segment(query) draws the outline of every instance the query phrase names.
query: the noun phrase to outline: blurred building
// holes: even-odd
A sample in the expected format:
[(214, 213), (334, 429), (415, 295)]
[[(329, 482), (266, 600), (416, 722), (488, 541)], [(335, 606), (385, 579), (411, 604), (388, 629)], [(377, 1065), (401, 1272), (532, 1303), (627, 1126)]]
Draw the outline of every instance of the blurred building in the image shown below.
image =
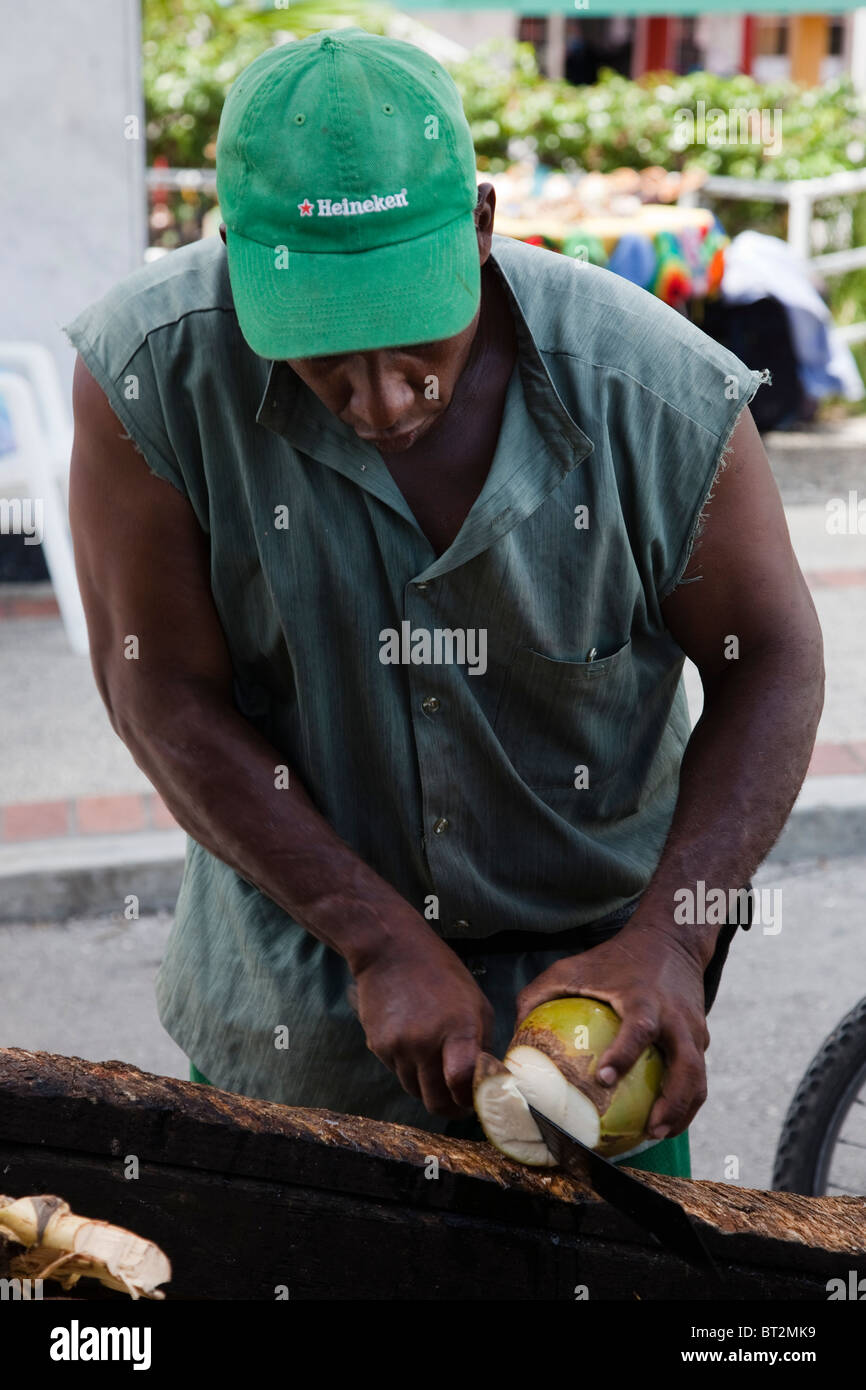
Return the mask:
[(562, 13), (522, 15), (518, 9), (411, 8), (411, 14), (433, 29), (469, 48), (490, 37), (517, 37), (534, 44), (542, 70), (551, 76), (564, 76), (576, 83), (593, 82), (600, 68), (607, 67), (633, 77), (658, 69), (684, 73), (700, 68), (722, 75), (746, 73), (763, 82), (788, 77), (814, 84), (848, 71), (864, 81), (863, 22), (866, 10), (824, 14), (734, 14), (704, 5), (704, 13), (695, 16), (597, 15), (599, 5), (588, 0), (585, 6), (575, 0), (574, 8), (597, 12), (578, 16)]

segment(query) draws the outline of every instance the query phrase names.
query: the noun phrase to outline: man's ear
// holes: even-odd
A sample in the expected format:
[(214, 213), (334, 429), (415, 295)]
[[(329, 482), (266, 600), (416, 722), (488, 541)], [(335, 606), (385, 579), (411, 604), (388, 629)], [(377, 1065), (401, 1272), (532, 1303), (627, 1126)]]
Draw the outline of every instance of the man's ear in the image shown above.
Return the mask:
[(495, 208), (495, 191), (492, 183), (486, 182), (480, 185), (478, 191), (478, 201), (474, 212), (480, 260), (481, 265), (485, 265), (491, 250)]
[(221, 222), (219, 228), (219, 234), (224, 244), (226, 244), (226, 224), (223, 222)]

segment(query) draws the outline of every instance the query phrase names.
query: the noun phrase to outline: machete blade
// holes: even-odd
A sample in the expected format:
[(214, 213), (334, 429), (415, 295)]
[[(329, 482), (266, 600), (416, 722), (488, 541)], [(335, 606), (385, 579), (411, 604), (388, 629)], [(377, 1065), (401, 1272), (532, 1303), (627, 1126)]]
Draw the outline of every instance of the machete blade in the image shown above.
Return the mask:
[(709, 1272), (720, 1280), (719, 1271), (702, 1238), (686, 1212), (677, 1202), (647, 1186), (569, 1134), (530, 1104), (529, 1111), (560, 1168), (589, 1182), (598, 1195), (656, 1237), (661, 1244), (684, 1260)]

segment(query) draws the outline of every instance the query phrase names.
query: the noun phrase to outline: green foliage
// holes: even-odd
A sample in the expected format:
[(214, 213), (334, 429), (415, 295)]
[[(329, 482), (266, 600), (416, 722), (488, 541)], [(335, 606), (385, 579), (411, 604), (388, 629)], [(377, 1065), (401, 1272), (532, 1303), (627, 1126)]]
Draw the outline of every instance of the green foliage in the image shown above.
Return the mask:
[[(786, 82), (761, 85), (744, 76), (725, 78), (708, 73), (656, 74), (636, 82), (607, 70), (594, 86), (580, 87), (540, 76), (531, 44), (497, 40), (478, 47), (467, 61), (452, 67), (474, 138), (480, 169), (496, 172), (510, 163), (509, 147), (513, 141), (551, 167), (608, 171), (621, 166), (678, 169), (697, 164), (711, 173), (770, 180), (816, 177), (863, 165), (866, 149), (866, 100), (856, 94), (847, 78), (834, 80), (812, 90)], [(143, 0), (144, 80), (150, 157), (166, 156), (170, 165), (198, 167), (212, 163), (219, 116), (226, 92), (240, 71), (262, 52), (288, 34), (301, 38), (322, 29), (353, 24), (381, 34), (392, 10), (380, 0), (300, 0), (276, 9), (272, 0)], [(678, 144), (678, 121), (683, 111), (696, 112), (700, 100), (708, 111), (742, 108), (781, 112), (782, 150), (774, 155), (759, 144)]]
[(303, 38), (320, 30), (356, 24), (372, 32), (382, 33), (391, 7), (376, 0), (294, 0), (285, 8), (275, 8), (273, 0), (239, 0), (229, 5), (218, 0), (142, 0), (143, 71), (149, 162), (163, 155), (172, 167), (206, 167), (213, 164), (220, 113), (227, 91), (240, 72), (259, 55), (284, 37)]
[[(847, 76), (813, 88), (801, 88), (789, 81), (760, 85), (747, 76), (721, 77), (709, 73), (653, 74), (636, 82), (607, 70), (595, 86), (579, 87), (539, 76), (532, 46), (499, 42), (478, 48), (469, 60), (451, 70), (461, 92), (476, 146), (479, 169), (495, 173), (509, 165), (516, 143), (552, 168), (610, 171), (625, 165), (637, 169), (657, 165), (673, 171), (697, 165), (710, 173), (764, 181), (786, 181), (826, 176), (842, 170), (862, 168), (866, 159), (866, 98), (856, 94)], [(780, 112), (781, 148), (774, 152), (761, 143), (723, 144), (680, 143), (676, 136), (684, 111), (696, 118), (701, 101), (707, 125), (713, 111), (748, 110), (767, 111), (767, 146), (772, 145), (773, 113)], [(825, 200), (814, 206), (814, 217), (826, 226), (827, 250), (866, 245), (866, 195)], [(787, 234), (787, 207), (776, 202), (714, 199), (713, 206), (730, 237), (749, 227), (784, 239)], [(837, 323), (851, 323), (866, 318), (866, 269), (828, 279), (828, 302)], [(853, 349), (866, 376), (866, 343)]]
[[(749, 179), (788, 180), (825, 176), (839, 170), (862, 167), (866, 153), (866, 99), (856, 94), (848, 78), (839, 78), (811, 90), (786, 81), (763, 85), (746, 76), (722, 77), (704, 71), (687, 74), (655, 73), (636, 82), (608, 70), (593, 86), (580, 87), (540, 76), (531, 45), (499, 41), (479, 47), (467, 61), (450, 69), (461, 92), (482, 169), (497, 172), (509, 164), (509, 143), (523, 141), (547, 166), (608, 172), (623, 165), (639, 169), (657, 164), (671, 170), (698, 165), (712, 174), (725, 174)], [(709, 123), (711, 111), (752, 110), (781, 113), (781, 149), (775, 153), (760, 143), (681, 143), (682, 112), (697, 113), (701, 101)]]

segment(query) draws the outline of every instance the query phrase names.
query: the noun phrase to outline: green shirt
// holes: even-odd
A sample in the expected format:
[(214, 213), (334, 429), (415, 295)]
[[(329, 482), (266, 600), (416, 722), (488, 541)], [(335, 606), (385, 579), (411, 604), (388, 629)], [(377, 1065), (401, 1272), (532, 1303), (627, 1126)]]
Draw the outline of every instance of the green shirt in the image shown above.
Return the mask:
[[(506, 930), (553, 934), (600, 921), (641, 894), (657, 865), (671, 821), (690, 723), (682, 680), (683, 652), (664, 625), (660, 605), (683, 575), (725, 443), (762, 378), (660, 301), (605, 270), (495, 235), (492, 260), (505, 280), (518, 334), (518, 352), (490, 474), (452, 545), (437, 559), (379, 453), (328, 411), (286, 365), (266, 362), (246, 347), (234, 313), (222, 242), (208, 239), (145, 266), (80, 315), (66, 331), (152, 469), (185, 494), (211, 541), (211, 587), (232, 658), (236, 707), (271, 743), (338, 834), (448, 938), (478, 939)], [(247, 1095), (434, 1124), (371, 1054), (345, 1000), (346, 964), (237, 873), (190, 838), (176, 918), (156, 986), (160, 1016), (168, 1031), (215, 1084)], [(507, 990), (536, 964), (521, 957)], [(506, 1005), (499, 1033), (508, 1042)]]

